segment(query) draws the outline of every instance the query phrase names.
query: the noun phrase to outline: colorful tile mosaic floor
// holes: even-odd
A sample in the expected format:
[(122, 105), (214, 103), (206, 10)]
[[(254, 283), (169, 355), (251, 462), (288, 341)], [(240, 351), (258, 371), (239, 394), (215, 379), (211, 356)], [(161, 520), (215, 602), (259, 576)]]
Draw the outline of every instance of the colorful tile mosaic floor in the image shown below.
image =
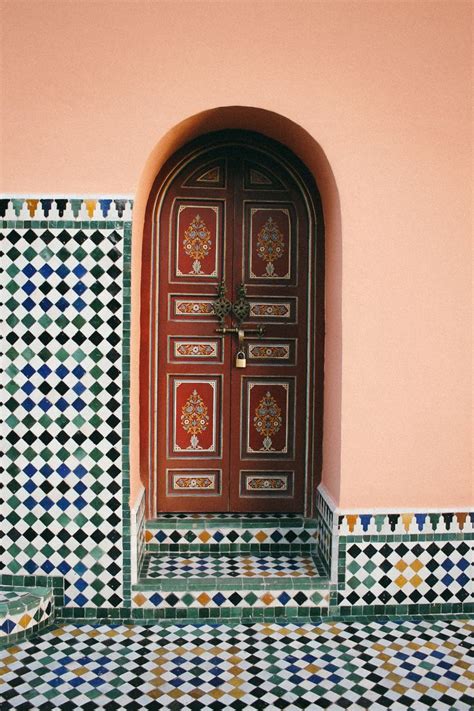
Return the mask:
[(311, 555), (297, 555), (235, 554), (231, 555), (213, 554), (164, 555), (148, 554), (145, 558), (140, 578), (152, 579), (220, 577), (243, 577), (247, 578), (262, 577), (292, 578), (299, 577), (317, 577), (325, 573), (322, 567)]
[(155, 626), (151, 627), (68, 625), (0, 651), (0, 709), (23, 711), (29, 709), (53, 710), (132, 709), (208, 710), (283, 709), (427, 709), (464, 711), (474, 708), (474, 666), (469, 660), (474, 641), (474, 625), (464, 620), (411, 622), (406, 620), (365, 623), (328, 622), (319, 624), (191, 625)]

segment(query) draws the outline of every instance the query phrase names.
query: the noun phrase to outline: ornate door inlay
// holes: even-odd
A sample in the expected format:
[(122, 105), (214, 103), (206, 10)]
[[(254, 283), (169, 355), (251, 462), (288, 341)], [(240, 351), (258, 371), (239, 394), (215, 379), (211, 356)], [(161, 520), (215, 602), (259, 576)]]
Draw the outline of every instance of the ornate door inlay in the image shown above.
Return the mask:
[[(144, 257), (145, 270), (149, 275), (149, 302), (143, 286), (142, 310), (152, 346), (149, 359), (142, 359), (142, 370), (151, 386), (142, 394), (149, 406), (144, 417), (149, 425), (149, 451), (143, 465), (150, 470), (150, 480), (157, 483), (158, 511), (302, 511), (308, 458), (307, 422), (311, 399), (311, 350), (307, 340), (314, 312), (308, 308), (308, 295), (311, 291), (312, 219), (295, 169), (269, 150), (262, 150), (240, 142), (224, 141), (214, 147), (189, 152), (174, 165), (151, 207), (152, 241)], [(224, 325), (244, 329), (244, 340), (238, 341)], [(244, 367), (236, 368), (236, 354), (240, 347), (239, 361)]]

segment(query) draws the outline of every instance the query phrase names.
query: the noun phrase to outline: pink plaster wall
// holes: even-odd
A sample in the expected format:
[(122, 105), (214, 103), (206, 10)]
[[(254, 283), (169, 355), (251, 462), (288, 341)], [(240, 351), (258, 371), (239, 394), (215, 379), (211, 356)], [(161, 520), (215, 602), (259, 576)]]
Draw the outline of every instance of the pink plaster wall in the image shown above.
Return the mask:
[(165, 155), (165, 135), (174, 146), (176, 126), (185, 119), (217, 106), (255, 106), (286, 117), (320, 145), (331, 169), (326, 170), (307, 146), (299, 151), (319, 176), (321, 191), (334, 197), (324, 207), (328, 225), (326, 391), (323, 481), (333, 498), (343, 507), (446, 507), (472, 504), (470, 401), (471, 129), (471, 3), (453, 0), (437, 2), (237, 1), (87, 1), (2, 0), (2, 84), (4, 99), (2, 116), (1, 191), (11, 194), (132, 194), (138, 197), (134, 238), (135, 260), (139, 255), (140, 209), (151, 170)]

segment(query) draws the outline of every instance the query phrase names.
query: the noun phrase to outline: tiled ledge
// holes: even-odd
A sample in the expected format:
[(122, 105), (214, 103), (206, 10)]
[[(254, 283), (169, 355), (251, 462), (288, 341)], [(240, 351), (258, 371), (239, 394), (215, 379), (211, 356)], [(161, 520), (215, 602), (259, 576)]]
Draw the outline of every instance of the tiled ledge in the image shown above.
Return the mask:
[(2, 586), (0, 588), (0, 645), (11, 644), (29, 636), (53, 621), (55, 610), (53, 590), (49, 588), (25, 588)]
[(301, 515), (289, 514), (168, 514), (145, 523), (145, 542), (148, 551), (173, 552), (183, 552), (187, 550), (195, 552), (235, 552), (239, 550), (247, 552), (269, 551), (278, 549), (282, 552), (288, 547), (295, 551), (310, 550), (317, 542), (317, 522), (313, 519), (305, 519)]

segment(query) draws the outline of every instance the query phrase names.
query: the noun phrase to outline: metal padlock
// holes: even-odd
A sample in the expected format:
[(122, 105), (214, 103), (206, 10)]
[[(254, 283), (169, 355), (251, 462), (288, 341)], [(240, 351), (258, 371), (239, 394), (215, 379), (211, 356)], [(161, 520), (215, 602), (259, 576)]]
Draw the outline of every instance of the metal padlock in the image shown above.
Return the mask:
[(236, 356), (235, 367), (238, 368), (246, 368), (246, 355), (244, 350), (240, 349), (237, 353)]

